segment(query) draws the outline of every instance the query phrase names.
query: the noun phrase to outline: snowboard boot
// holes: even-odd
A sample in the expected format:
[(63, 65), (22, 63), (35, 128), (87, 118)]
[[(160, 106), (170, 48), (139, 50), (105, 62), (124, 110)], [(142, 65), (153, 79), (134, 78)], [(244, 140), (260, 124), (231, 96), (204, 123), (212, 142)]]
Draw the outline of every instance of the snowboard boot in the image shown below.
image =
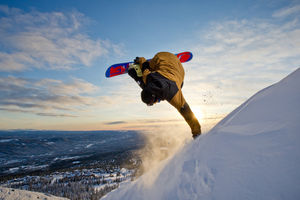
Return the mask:
[(192, 123), (194, 124), (192, 130), (192, 135), (193, 139), (195, 139), (199, 136), (201, 135), (201, 127), (197, 119), (195, 118), (197, 120)]
[(199, 136), (201, 135), (201, 131), (200, 129), (200, 133), (193, 134), (192, 136), (194, 140)]

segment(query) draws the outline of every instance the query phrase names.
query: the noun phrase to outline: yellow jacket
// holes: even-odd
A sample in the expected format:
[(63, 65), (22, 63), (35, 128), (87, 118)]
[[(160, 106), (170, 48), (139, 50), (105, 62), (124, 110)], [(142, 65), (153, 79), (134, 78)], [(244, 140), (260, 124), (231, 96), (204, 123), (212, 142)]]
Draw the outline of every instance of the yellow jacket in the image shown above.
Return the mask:
[[(184, 79), (185, 74), (184, 69), (179, 59), (174, 54), (167, 52), (158, 52), (149, 62), (149, 69), (145, 69), (143, 72), (143, 81), (147, 86), (147, 77), (152, 73), (158, 73), (167, 79), (176, 83), (177, 88), (176, 92), (172, 98), (168, 99), (169, 103), (177, 109), (181, 114), (187, 122), (191, 128), (193, 134), (197, 134), (201, 133), (200, 125), (197, 119), (191, 110), (183, 96), (181, 89)], [(146, 61), (146, 59), (140, 56), (139, 61), (141, 67)]]

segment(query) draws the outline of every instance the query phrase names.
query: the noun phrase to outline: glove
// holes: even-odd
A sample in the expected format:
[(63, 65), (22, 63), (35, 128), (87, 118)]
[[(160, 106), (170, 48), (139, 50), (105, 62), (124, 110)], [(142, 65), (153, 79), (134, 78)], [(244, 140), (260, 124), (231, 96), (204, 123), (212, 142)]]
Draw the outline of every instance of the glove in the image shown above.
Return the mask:
[(143, 73), (142, 75), (142, 71), (141, 68), (139, 64), (130, 63), (129, 65), (128, 72), (131, 77), (131, 73), (133, 76), (135, 72), (135, 76), (140, 77), (142, 77)]
[(128, 72), (129, 76), (131, 76), (138, 84), (142, 89), (146, 86), (145, 85), (142, 78), (142, 72), (140, 66), (137, 64), (131, 63), (130, 65), (129, 63)]

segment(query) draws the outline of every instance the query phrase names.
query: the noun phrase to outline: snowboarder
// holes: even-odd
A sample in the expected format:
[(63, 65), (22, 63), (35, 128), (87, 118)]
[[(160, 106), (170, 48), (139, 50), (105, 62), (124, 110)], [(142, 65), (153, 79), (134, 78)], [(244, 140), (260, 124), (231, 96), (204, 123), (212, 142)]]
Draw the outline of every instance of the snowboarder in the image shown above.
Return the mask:
[(178, 110), (190, 127), (194, 139), (201, 134), (201, 127), (197, 119), (187, 103), (184, 98), (181, 89), (183, 85), (184, 77), (185, 72), (182, 65), (180, 61), (174, 54), (167, 52), (160, 52), (155, 55), (152, 59), (148, 61), (143, 57), (138, 57), (134, 60), (134, 64), (128, 68), (128, 73), (139, 85), (142, 89), (141, 96), (142, 101), (149, 106), (151, 106), (158, 102), (162, 100), (166, 100), (173, 106)]

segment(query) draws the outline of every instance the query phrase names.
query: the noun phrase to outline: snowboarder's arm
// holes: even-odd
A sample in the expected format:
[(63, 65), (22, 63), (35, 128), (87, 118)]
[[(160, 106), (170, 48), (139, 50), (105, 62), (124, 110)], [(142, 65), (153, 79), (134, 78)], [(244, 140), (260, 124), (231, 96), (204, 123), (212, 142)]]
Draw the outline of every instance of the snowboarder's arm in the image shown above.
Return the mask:
[(138, 57), (133, 61), (136, 63), (140, 65), (142, 69), (143, 75), (143, 80), (146, 85), (146, 80), (148, 75), (152, 72), (156, 70), (157, 66), (158, 62), (157, 64), (157, 59), (155, 59), (155, 57), (149, 61), (148, 61), (143, 57)]

